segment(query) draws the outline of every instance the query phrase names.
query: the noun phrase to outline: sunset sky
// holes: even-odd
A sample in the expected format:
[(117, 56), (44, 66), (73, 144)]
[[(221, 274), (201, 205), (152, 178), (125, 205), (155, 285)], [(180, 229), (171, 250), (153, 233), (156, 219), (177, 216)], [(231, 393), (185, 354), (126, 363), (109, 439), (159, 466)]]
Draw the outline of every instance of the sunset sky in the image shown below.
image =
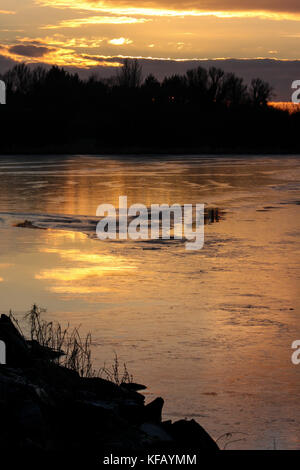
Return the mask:
[(97, 67), (117, 67), (121, 65), (123, 56), (144, 58), (149, 60), (158, 59), (168, 61), (172, 60), (240, 59), (255, 59), (268, 58), (292, 61), (299, 58), (300, 34), (300, 0), (203, 0), (119, 0), (109, 1), (87, 0), (1, 0), (0, 13), (0, 69), (2, 64), (22, 61), (70, 66), (82, 69)]

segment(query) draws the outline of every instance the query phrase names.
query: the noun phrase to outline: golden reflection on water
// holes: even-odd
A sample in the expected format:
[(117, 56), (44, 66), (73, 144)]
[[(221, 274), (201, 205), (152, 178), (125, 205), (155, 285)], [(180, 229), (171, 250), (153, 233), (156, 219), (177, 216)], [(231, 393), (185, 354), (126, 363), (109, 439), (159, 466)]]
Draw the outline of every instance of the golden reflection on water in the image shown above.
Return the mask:
[(14, 266), (13, 263), (0, 263), (0, 282), (4, 282), (4, 278), (2, 272), (3, 270), (3, 273), (5, 273), (7, 268)]
[(76, 268), (56, 269), (46, 270), (35, 276), (36, 279), (66, 281), (86, 280), (90, 278), (96, 279), (103, 276), (106, 272), (112, 273), (116, 271), (119, 273), (124, 272), (133, 268), (131, 267), (124, 267), (108, 266), (104, 267), (103, 266), (99, 267), (88, 267)]
[(47, 253), (53, 253), (58, 254), (61, 258), (69, 260), (76, 262), (86, 262), (92, 264), (96, 264), (100, 265), (95, 269), (103, 270), (112, 269), (121, 271), (125, 269), (133, 269), (136, 267), (131, 265), (126, 266), (126, 263), (128, 263), (128, 259), (124, 257), (115, 255), (102, 254), (90, 253), (85, 253), (77, 249), (57, 249), (45, 248), (40, 250), (40, 252)]
[[(43, 211), (50, 213), (58, 212), (66, 214), (95, 215), (99, 204), (107, 203), (119, 207), (119, 196), (124, 195), (128, 196), (128, 204), (141, 203), (148, 207), (152, 204), (159, 203), (172, 204), (176, 203), (181, 204), (195, 202), (194, 196), (201, 191), (205, 197), (199, 202), (206, 202), (207, 197), (211, 198), (210, 190), (215, 194), (225, 192), (234, 187), (233, 183), (236, 178), (240, 178), (240, 169), (233, 167), (229, 170), (225, 165), (222, 169), (223, 174), (217, 176), (210, 164), (203, 172), (192, 167), (169, 162), (167, 168), (164, 163), (157, 161), (149, 164), (145, 161), (143, 170), (139, 171), (135, 162), (129, 161), (120, 161), (114, 162), (105, 159), (99, 162), (101, 168), (97, 167), (93, 158), (85, 157), (82, 162), (83, 170), (78, 172), (78, 162), (70, 162), (59, 179), (60, 185), (59, 196), (52, 194), (50, 198), (46, 198), (43, 202)], [(247, 180), (240, 179), (241, 185), (247, 185)]]
[[(205, 246), (200, 252), (187, 253), (183, 245), (154, 245), (109, 243), (93, 240), (83, 233), (67, 230), (32, 230), (10, 226), (8, 232), (2, 231), (2, 256), (0, 265), (2, 310), (14, 309), (22, 313), (35, 301), (48, 308), (49, 318), (82, 325), (87, 331), (91, 330), (96, 344), (94, 356), (98, 367), (112, 358), (114, 349), (128, 363), (136, 379), (149, 385), (152, 393), (166, 398), (165, 412), (170, 418), (187, 416), (197, 418), (216, 437), (230, 431), (246, 431), (250, 437), (243, 447), (259, 446), (267, 449), (278, 436), (278, 448), (299, 446), (299, 400), (300, 368), (290, 364), (291, 342), (300, 336), (299, 323), (300, 302), (299, 289), (299, 238), (300, 234), (299, 201), (300, 160), (296, 158), (236, 158), (203, 160), (183, 159), (179, 162), (115, 161), (109, 159), (85, 158), (53, 161), (53, 174), (17, 173), (3, 178), (0, 202), (4, 211), (95, 216), (97, 206), (102, 203), (113, 203), (117, 208), (119, 195), (128, 195), (128, 204), (143, 203), (148, 207), (153, 203), (203, 203), (226, 210), (220, 222), (205, 226)], [(34, 180), (45, 180), (43, 189), (34, 186)]]
[[(41, 248), (39, 253), (44, 253), (52, 255), (56, 255), (60, 258), (70, 263), (70, 266), (64, 267), (57, 267), (43, 270), (34, 275), (36, 280), (47, 281), (47, 289), (51, 292), (59, 294), (71, 294), (78, 295), (95, 294), (112, 292), (114, 290), (107, 285), (103, 285), (106, 281), (103, 277), (110, 276), (122, 276), (127, 275), (127, 273), (136, 269), (136, 267), (129, 259), (119, 255), (103, 254), (83, 251), (79, 249), (55, 248)], [(57, 231), (52, 231), (51, 237), (54, 238), (58, 235), (57, 243), (61, 238), (61, 234)], [(89, 297), (89, 301), (93, 300)]]
[(105, 293), (113, 292), (113, 290), (107, 287), (88, 285), (89, 286), (77, 285), (73, 286), (73, 285), (64, 284), (64, 285), (57, 286), (53, 286), (49, 287), (49, 291), (54, 293), (61, 294), (66, 294), (81, 295)]
[(61, 244), (63, 240), (67, 240), (76, 242), (77, 241), (81, 240), (85, 240), (87, 236), (83, 233), (74, 231), (70, 231), (64, 230), (65, 231), (51, 230), (47, 230), (43, 235), (45, 240), (55, 246)]

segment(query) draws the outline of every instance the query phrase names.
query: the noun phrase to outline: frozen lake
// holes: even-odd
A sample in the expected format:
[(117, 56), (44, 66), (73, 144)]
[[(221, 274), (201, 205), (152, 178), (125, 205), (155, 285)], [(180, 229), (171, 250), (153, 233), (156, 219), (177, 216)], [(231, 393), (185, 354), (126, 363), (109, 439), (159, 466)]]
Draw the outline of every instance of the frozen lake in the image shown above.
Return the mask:
[[(121, 362), (126, 362), (135, 380), (148, 386), (147, 400), (159, 395), (165, 399), (164, 418), (194, 417), (215, 439), (227, 432), (234, 433), (229, 449), (300, 449), (300, 367), (291, 363), (291, 343), (300, 337), (300, 158), (296, 156), (218, 157), (139, 157), (52, 156), (5, 157), (0, 158), (0, 311), (5, 314), (11, 309), (20, 318), (34, 302), (47, 309), (47, 317), (76, 326), (81, 325), (82, 332), (92, 331), (95, 366), (112, 363), (116, 351)], [(204, 203), (206, 208), (217, 209), (220, 217), (205, 225), (205, 245), (201, 251), (186, 251), (184, 243), (115, 242), (98, 240), (93, 229), (97, 206), (103, 203), (118, 205), (120, 195), (128, 195), (128, 204), (173, 204)], [(35, 230), (13, 226), (27, 219), (48, 230)]]

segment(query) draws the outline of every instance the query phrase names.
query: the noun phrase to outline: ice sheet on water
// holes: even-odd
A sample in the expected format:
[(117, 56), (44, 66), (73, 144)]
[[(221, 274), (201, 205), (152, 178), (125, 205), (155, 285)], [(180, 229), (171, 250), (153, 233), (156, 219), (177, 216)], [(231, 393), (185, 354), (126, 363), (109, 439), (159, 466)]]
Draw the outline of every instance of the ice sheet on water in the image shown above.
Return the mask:
[(46, 229), (44, 228), (59, 230), (80, 231), (88, 234), (94, 232), (95, 234), (95, 227), (100, 218), (92, 218), (89, 216), (77, 216), (54, 214), (39, 214), (27, 212), (2, 212), (0, 215), (0, 220), (2, 219), (7, 226), (16, 225), (19, 223), (23, 223), (26, 221), (31, 222), (32, 225), (37, 228)]

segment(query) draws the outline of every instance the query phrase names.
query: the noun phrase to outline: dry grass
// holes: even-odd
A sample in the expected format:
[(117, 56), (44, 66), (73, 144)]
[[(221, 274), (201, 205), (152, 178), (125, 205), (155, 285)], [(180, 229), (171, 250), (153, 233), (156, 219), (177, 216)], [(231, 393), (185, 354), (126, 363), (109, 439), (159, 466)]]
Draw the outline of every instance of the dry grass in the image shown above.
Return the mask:
[(120, 369), (120, 365), (119, 360), (117, 354), (115, 354), (114, 362), (108, 369), (104, 363), (103, 369), (102, 367), (99, 372), (101, 376), (117, 384), (117, 385), (121, 385), (123, 383), (132, 383), (133, 381), (133, 376), (129, 373), (127, 368), (126, 363), (123, 363), (123, 370)]
[(69, 325), (63, 329), (59, 323), (48, 322), (42, 318), (42, 314), (46, 313), (46, 309), (41, 308), (34, 304), (29, 312), (25, 314), (25, 319), (28, 323), (30, 328), (30, 336), (31, 341), (37, 341), (41, 346), (48, 347), (58, 352), (60, 352), (65, 344), (69, 330)]
[[(65, 328), (59, 323), (45, 320), (42, 316), (46, 313), (46, 309), (40, 308), (35, 303), (25, 317), (26, 324), (29, 328), (31, 341), (35, 341), (43, 347), (48, 348), (59, 354), (52, 360), (60, 365), (77, 372), (82, 377), (97, 377), (101, 376), (119, 385), (123, 383), (130, 383), (134, 380), (132, 376), (128, 371), (125, 362), (121, 373), (118, 357), (115, 353), (114, 363), (108, 369), (105, 364), (101, 369), (97, 370), (93, 369), (91, 352), (92, 340), (91, 332), (82, 338), (78, 327), (71, 329), (69, 323)], [(10, 317), (13, 322), (22, 336), (25, 337), (19, 322), (10, 310)]]
[(46, 313), (45, 309), (41, 308), (34, 304), (29, 312), (24, 316), (29, 326), (30, 330), (30, 337), (31, 341), (36, 341), (42, 346), (50, 349), (58, 353), (58, 357), (54, 360), (61, 365), (77, 372), (83, 377), (93, 377), (97, 375), (96, 371), (92, 368), (91, 351), (91, 345), (92, 339), (90, 332), (82, 339), (78, 328), (70, 329), (69, 323), (64, 329), (60, 323), (45, 320), (42, 316)]

